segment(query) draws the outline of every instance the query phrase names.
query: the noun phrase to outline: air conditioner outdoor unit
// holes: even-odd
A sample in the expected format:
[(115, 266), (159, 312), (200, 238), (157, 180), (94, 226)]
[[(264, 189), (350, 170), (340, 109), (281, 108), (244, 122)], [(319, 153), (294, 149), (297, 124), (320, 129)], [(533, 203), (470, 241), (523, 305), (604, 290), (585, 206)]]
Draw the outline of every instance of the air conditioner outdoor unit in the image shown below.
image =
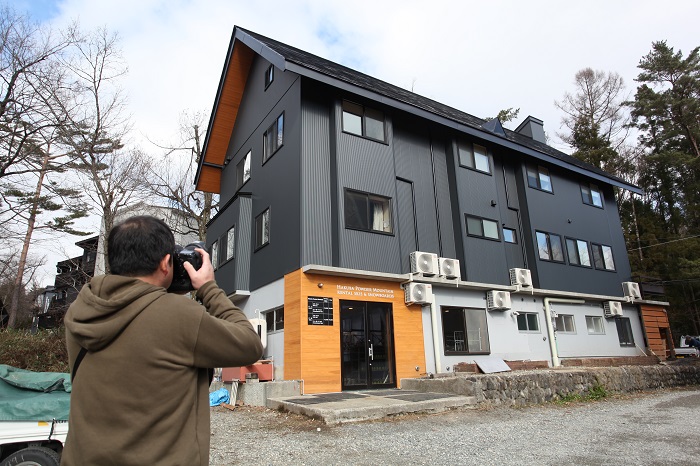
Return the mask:
[(532, 282), (531, 273), (529, 269), (514, 268), (509, 270), (510, 278), (511, 285), (519, 285), (522, 287), (532, 287)]
[(421, 274), (427, 276), (432, 276), (438, 274), (438, 258), (437, 254), (425, 252), (415, 251), (410, 254), (411, 272), (415, 274)]
[(444, 277), (448, 279), (455, 279), (459, 280), (461, 277), (460, 264), (458, 259), (445, 258), (439, 257), (439, 275)]
[(606, 318), (610, 318), (618, 316), (622, 316), (622, 303), (615, 301), (605, 301), (604, 304), (604, 313)]
[(405, 285), (404, 291), (405, 293), (405, 304), (430, 304), (432, 301), (432, 286), (429, 284), (411, 282)]
[(487, 306), (488, 310), (506, 310), (511, 309), (511, 302), (510, 293), (506, 291), (499, 291), (493, 290), (487, 292)]
[(633, 298), (634, 299), (641, 299), (641, 294), (639, 284), (635, 282), (623, 282), (622, 285), (624, 296)]

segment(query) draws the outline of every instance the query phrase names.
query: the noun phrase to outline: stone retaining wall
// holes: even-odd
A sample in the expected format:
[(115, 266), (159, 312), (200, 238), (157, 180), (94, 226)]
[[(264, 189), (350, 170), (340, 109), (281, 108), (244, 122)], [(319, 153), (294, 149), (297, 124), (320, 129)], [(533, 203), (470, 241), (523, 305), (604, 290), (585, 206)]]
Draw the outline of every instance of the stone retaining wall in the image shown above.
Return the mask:
[(451, 393), (475, 397), (478, 403), (490, 405), (508, 405), (519, 406), (554, 401), (570, 395), (587, 395), (591, 388), (601, 386), (608, 393), (622, 393), (653, 389), (695, 385), (700, 385), (700, 365), (680, 365), (674, 366), (656, 365), (654, 366), (638, 366), (583, 368), (562, 368), (545, 370), (509, 372), (494, 374), (454, 374), (450, 376), (431, 379), (401, 379), (401, 385), (403, 389), (425, 392)]

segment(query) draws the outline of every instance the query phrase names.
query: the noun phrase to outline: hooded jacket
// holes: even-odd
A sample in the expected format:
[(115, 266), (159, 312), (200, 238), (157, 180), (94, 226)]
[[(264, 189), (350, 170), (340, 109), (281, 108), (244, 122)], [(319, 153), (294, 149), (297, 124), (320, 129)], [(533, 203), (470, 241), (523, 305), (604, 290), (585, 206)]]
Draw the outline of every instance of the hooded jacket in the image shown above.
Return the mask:
[(262, 342), (246, 317), (213, 281), (206, 283), (196, 292), (203, 305), (135, 278), (108, 275), (95, 277), (81, 291), (65, 316), (66, 340), (71, 371), (81, 348), (88, 349), (73, 380), (68, 435), (62, 457), (62, 465), (206, 465), (209, 461), (210, 421), (208, 368), (249, 365), (262, 355)]

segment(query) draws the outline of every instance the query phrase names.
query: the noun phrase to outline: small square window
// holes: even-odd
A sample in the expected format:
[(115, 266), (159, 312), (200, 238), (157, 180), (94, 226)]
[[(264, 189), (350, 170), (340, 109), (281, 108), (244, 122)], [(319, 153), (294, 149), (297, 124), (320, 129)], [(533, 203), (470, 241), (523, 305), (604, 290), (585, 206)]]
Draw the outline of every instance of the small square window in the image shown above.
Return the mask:
[(593, 263), (595, 268), (601, 270), (606, 270), (615, 271), (615, 265), (612, 253), (612, 248), (609, 246), (596, 244), (592, 244), (591, 246), (593, 258)]
[(539, 258), (543, 260), (557, 262), (564, 262), (564, 258), (561, 238), (559, 235), (543, 232), (536, 232), (537, 245)]
[(511, 243), (516, 244), (517, 242), (516, 231), (513, 229), (503, 227), (503, 233), (504, 241), (508, 243)]
[(538, 313), (531, 313), (521, 312), (517, 317), (517, 322), (519, 331), (526, 332), (539, 332)]
[(459, 159), (460, 165), (469, 168), (486, 173), (490, 173), (490, 162), (487, 150), (484, 146), (465, 142), (460, 142), (458, 147)]
[(373, 109), (364, 107), (361, 105), (347, 101), (343, 101), (342, 108), (342, 131), (382, 142), (386, 142), (385, 123), (385, 118), (383, 112)]
[(602, 194), (597, 185), (593, 184), (582, 184), (581, 189), (582, 199), (585, 204), (590, 205), (601, 208), (603, 207), (603, 198)]
[(587, 329), (589, 334), (605, 334), (604, 328), (603, 321), (603, 316), (586, 316), (586, 321)]
[(555, 319), (556, 329), (557, 333), (569, 333), (576, 334), (574, 320), (574, 316), (572, 315), (558, 314)]
[(528, 185), (533, 188), (539, 189), (543, 191), (549, 192), (553, 192), (551, 178), (548, 169), (544, 167), (540, 166), (534, 167), (528, 166), (527, 169)]
[(496, 240), (500, 240), (499, 234), (498, 223), (492, 220), (466, 215), (467, 229), (467, 233), (469, 236), (473, 236)]
[(588, 242), (581, 240), (567, 238), (566, 241), (567, 253), (570, 264), (583, 266), (587, 267), (591, 267), (591, 263), (588, 246)]

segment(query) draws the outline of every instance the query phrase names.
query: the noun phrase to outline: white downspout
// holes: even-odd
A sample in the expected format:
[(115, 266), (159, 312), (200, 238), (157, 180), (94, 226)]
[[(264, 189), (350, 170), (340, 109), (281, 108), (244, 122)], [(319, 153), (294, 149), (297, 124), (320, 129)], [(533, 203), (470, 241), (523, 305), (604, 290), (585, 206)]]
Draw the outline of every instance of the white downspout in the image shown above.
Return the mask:
[(435, 307), (434, 296), (430, 304), (430, 312), (431, 316), (433, 348), (434, 352), (435, 364), (435, 374), (437, 375), (440, 371), (441, 364), (440, 353), (440, 343), (438, 337), (438, 328), (436, 311)]
[(548, 297), (544, 299), (545, 322), (546, 324), (553, 367), (558, 367), (561, 365), (558, 354), (554, 332), (551, 319), (551, 312), (550, 303), (560, 303), (583, 304), (586, 302), (583, 300), (552, 298)]

